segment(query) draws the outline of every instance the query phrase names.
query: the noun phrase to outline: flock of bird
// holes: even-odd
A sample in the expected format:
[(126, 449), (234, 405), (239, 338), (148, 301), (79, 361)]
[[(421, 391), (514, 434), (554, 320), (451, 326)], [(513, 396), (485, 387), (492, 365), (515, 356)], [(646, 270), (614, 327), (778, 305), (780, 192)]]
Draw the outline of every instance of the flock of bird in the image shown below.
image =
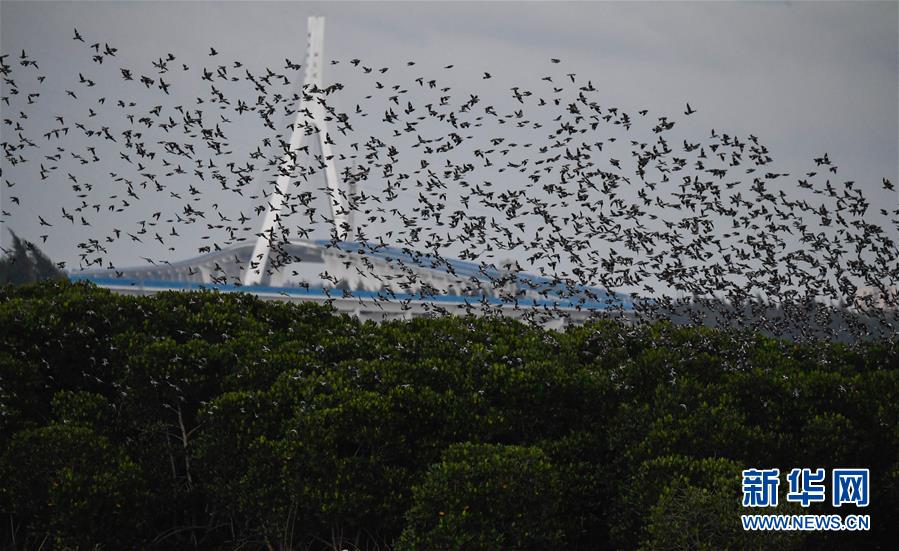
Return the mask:
[[(551, 58), (531, 85), (517, 84), (495, 101), (452, 87), (454, 65), (423, 69), (412, 60), (381, 68), (359, 58), (327, 62), (353, 74), (353, 84), (297, 89), (303, 65), (290, 61), (257, 73), (210, 47), (203, 67), (193, 68), (169, 52), (142, 69), (120, 66), (117, 47), (89, 41), (76, 30), (72, 39), (96, 69), (90, 74), (43, 76), (39, 62), (24, 51), (1, 56), (4, 195), (3, 218), (22, 208), (40, 225), (42, 241), (77, 229), (90, 237), (79, 243), (80, 267), (113, 267), (108, 248), (123, 242), (139, 251), (157, 243), (166, 249), (167, 259), (141, 258), (159, 264), (191, 255), (177, 244), (182, 235), (204, 234), (200, 253), (256, 237), (258, 218), (277, 191), (273, 181), (286, 172), (295, 184), (284, 196), (285, 211), (269, 238), (275, 251), (289, 240), (329, 226), (330, 213), (316, 211), (313, 200), (326, 159), (312, 146), (290, 151), (290, 128), (297, 110), (320, 103), (330, 126), (327, 140), (344, 180), (354, 182), (359, 192), (349, 200), (356, 222), (354, 239), (368, 251), (393, 245), (434, 259), (458, 258), (480, 263), (487, 278), (503, 256), (514, 258), (515, 269), (548, 277), (563, 294), (578, 298), (591, 286), (635, 295), (640, 315), (659, 317), (701, 305), (695, 321), (746, 326), (746, 305), (763, 304), (752, 317), (753, 328), (802, 337), (823, 305), (856, 306), (859, 287), (876, 289), (862, 309), (870, 323), (817, 324), (833, 333), (897, 335), (897, 299), (891, 288), (899, 279), (899, 200), (873, 205), (856, 182), (843, 178), (830, 154), (816, 155), (801, 174), (776, 169), (772, 153), (759, 138), (712, 130), (702, 139), (678, 134), (677, 126), (698, 111), (688, 103), (676, 116), (611, 105), (602, 99), (598, 84), (565, 69), (562, 60)], [(35, 128), (31, 122), (51, 89), (67, 101), (51, 126)], [(51, 186), (61, 205), (28, 204), (28, 186)], [(180, 81), (197, 77), (206, 94), (193, 100), (178, 95)], [(256, 148), (245, 153), (235, 151), (252, 126)], [(111, 219), (124, 221), (102, 235), (91, 235), (91, 228)], [(876, 185), (895, 199), (895, 185), (885, 178)], [(495, 87), (497, 76), (486, 72), (476, 77)], [(415, 270), (398, 268), (414, 284)], [(285, 258), (273, 253), (272, 271)], [(770, 306), (777, 305), (777, 318), (767, 318)], [(342, 246), (331, 227), (332, 247)]]

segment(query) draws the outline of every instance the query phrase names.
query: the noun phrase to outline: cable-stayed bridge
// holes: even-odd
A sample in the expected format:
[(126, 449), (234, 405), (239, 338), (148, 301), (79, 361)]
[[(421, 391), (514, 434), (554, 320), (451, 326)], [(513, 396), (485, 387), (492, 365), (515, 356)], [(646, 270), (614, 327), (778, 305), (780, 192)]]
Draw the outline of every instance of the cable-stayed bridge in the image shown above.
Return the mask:
[[(328, 302), (339, 310), (367, 319), (381, 320), (447, 313), (458, 314), (491, 312), (517, 318), (529, 318), (550, 326), (582, 322), (593, 315), (612, 312), (627, 315), (635, 309), (630, 297), (589, 286), (567, 286), (548, 278), (524, 273), (512, 262), (494, 266), (443, 258), (400, 248), (354, 240), (353, 200), (356, 195), (355, 183), (342, 179), (335, 165), (328, 132), (328, 118), (324, 102), (318, 97), (323, 85), (322, 72), (324, 64), (324, 17), (309, 17), (303, 87), (288, 147), (281, 159), (277, 179), (256, 241), (239, 242), (184, 261), (125, 268), (90, 270), (70, 274), (73, 280), (87, 280), (121, 293), (148, 294), (163, 290), (216, 289), (226, 292), (243, 291), (274, 300)], [(309, 150), (310, 146), (319, 150), (326, 186), (322, 188), (324, 197), (316, 198), (330, 216), (330, 239), (284, 239), (278, 232), (300, 150)]]

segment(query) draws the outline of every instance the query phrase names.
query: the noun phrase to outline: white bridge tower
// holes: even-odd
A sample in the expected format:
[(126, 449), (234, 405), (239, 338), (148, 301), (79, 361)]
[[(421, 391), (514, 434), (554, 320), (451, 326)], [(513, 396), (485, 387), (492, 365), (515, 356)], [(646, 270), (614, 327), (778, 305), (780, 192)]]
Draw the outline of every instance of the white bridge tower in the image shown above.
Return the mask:
[(311, 15), (308, 19), (307, 45), (304, 80), (288, 150), (282, 158), (275, 189), (270, 196), (269, 207), (251, 257), (243, 275), (243, 285), (257, 285), (261, 282), (269, 261), (272, 243), (275, 239), (275, 226), (280, 223), (280, 214), (289, 189), (299, 151), (309, 139), (317, 140), (320, 148), (331, 208), (332, 220), (338, 239), (345, 240), (351, 231), (352, 219), (350, 215), (349, 190), (344, 188), (336, 170), (327, 129), (326, 113), (321, 94), (322, 84), (324, 28), (324, 17)]

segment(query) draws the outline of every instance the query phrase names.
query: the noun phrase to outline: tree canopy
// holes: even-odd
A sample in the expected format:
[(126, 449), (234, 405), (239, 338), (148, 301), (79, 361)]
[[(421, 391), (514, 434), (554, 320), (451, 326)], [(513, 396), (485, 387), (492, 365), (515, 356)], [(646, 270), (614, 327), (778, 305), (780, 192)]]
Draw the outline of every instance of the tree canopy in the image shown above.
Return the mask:
[[(750, 333), (659, 324), (631, 325), (608, 321), (552, 332), (503, 318), (426, 318), (376, 324), (338, 315), (322, 305), (267, 302), (243, 293), (167, 292), (148, 297), (123, 296), (83, 283), (53, 280), (0, 289), (0, 504), (5, 548), (393, 549), (636, 549), (890, 548), (899, 531), (899, 362), (895, 342), (797, 344)], [(870, 531), (774, 535), (741, 530), (740, 470), (753, 467), (868, 467), (871, 477)], [(814, 505), (803, 512), (834, 513), (829, 504)]]

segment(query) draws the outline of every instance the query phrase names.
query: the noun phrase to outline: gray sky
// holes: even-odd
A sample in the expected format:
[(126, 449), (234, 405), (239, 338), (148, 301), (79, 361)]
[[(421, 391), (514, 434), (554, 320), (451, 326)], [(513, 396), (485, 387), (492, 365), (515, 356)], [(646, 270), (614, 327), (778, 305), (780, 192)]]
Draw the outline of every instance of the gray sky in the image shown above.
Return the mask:
[[(26, 110), (35, 136), (56, 126), (52, 116), (61, 115), (68, 121), (87, 120), (88, 106), (98, 113), (96, 120), (122, 128), (122, 111), (107, 114), (114, 99), (134, 100), (145, 110), (159, 102), (170, 115), (175, 105), (190, 106), (210, 88), (200, 78), (201, 68), (238, 59), (255, 74), (267, 66), (282, 70), (285, 56), (298, 63), (303, 59), (307, 15), (326, 15), (325, 56), (342, 64), (325, 68), (325, 81), (347, 84), (336, 100), (348, 113), (372, 91), (374, 76), (361, 76), (346, 63), (353, 57), (374, 68), (392, 68), (376, 80), (408, 87), (410, 101), (423, 100), (413, 79), (422, 74), (452, 88), (455, 102), (475, 93), (504, 112), (516, 107), (507, 90), (517, 85), (538, 91), (542, 76), (553, 74), (559, 83), (569, 71), (597, 86), (606, 104), (679, 118), (678, 135), (688, 140), (708, 137), (710, 129), (741, 135), (755, 134), (769, 147), (780, 170), (800, 173), (813, 167), (812, 158), (828, 152), (840, 169), (838, 180), (855, 180), (874, 204), (895, 208), (899, 197), (881, 189), (881, 177), (899, 181), (899, 7), (898, 2), (545, 2), (459, 3), (151, 2), (3, 2), (0, 6), (0, 45), (14, 65), (22, 93), (37, 74), (46, 75), (38, 105), (25, 105), (23, 93), (1, 106), (4, 119)], [(135, 220), (156, 211), (178, 212), (163, 194), (143, 193), (141, 204), (125, 213), (95, 213), (90, 229), (69, 224), (60, 214), (81, 204), (65, 174), (78, 169), (79, 181), (94, 181), (93, 193), (123, 191), (108, 176), (109, 172), (141, 180), (135, 168), (108, 156), (98, 165), (61, 167), (45, 181), (35, 181), (36, 166), (12, 167), (3, 160), (3, 178), (15, 181), (15, 187), (3, 186), (4, 224), (31, 241), (49, 235), (42, 247), (53, 258), (78, 266), (78, 242), (107, 235), (113, 226), (132, 232)], [(108, 244), (107, 259), (121, 266), (144, 264), (140, 257), (179, 260), (195, 256), (205, 233), (190, 231), (161, 245), (152, 242), (138, 248), (123, 240)], [(162, 75), (174, 85), (170, 98), (121, 81), (119, 67), (158, 77), (150, 62), (171, 52), (191, 69)], [(205, 195), (231, 217), (251, 212), (256, 202), (210, 191)], [(72, 40), (74, 26), (87, 40), (119, 48), (116, 56), (100, 65), (91, 61), (86, 45)], [(260, 142), (249, 125), (233, 143), (239, 165)], [(361, 137), (385, 132), (377, 123), (387, 105), (383, 100), (357, 128)], [(22, 48), (41, 65), (38, 71), (17, 66)], [(95, 89), (78, 88), (78, 72), (97, 81)], [(52, 155), (55, 144), (40, 140), (41, 154)], [(687, 120), (682, 114), (687, 101), (698, 112)], [(110, 99), (104, 106), (88, 103), (101, 95)], [(81, 94), (77, 103), (65, 95), (65, 89)], [(215, 61), (207, 55), (211, 45), (221, 53)], [(37, 213), (55, 225), (41, 228)], [(2, 124), (4, 141), (12, 129)], [(346, 142), (336, 150), (349, 154)], [(11, 195), (23, 204), (9, 205)], [(260, 216), (247, 225), (258, 228)], [(153, 231), (169, 231), (165, 223)], [(549, 57), (563, 60), (557, 67)]]

